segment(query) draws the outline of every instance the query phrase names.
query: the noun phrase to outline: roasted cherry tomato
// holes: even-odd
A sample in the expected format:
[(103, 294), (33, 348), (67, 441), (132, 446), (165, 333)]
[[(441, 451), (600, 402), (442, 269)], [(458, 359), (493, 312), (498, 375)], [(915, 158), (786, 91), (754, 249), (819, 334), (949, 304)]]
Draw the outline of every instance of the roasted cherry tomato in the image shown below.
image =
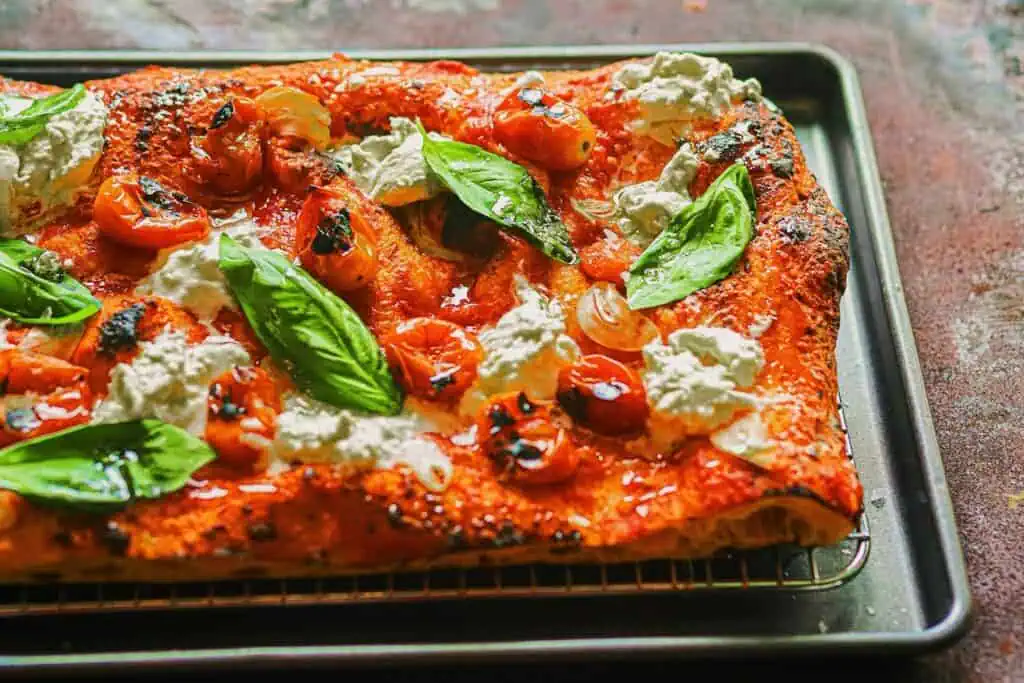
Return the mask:
[(492, 398), (483, 412), (477, 427), (484, 451), (496, 466), (501, 478), (525, 484), (549, 484), (565, 481), (574, 475), (579, 465), (579, 453), (565, 429), (557, 424), (552, 413), (552, 402), (532, 401), (522, 392), (500, 395)]
[(223, 104), (214, 114), (205, 134), (194, 141), (192, 147), (193, 167), (200, 181), (215, 192), (228, 197), (243, 195), (253, 189), (260, 179), (263, 165), (263, 153), (262, 146), (266, 125), (264, 112), (252, 99), (237, 96)]
[(282, 408), (278, 392), (271, 377), (262, 369), (251, 367), (237, 367), (223, 373), (212, 382), (209, 390), (207, 424), (205, 429), (204, 438), (218, 454), (219, 460), (234, 466), (249, 467), (258, 462), (274, 437), (276, 419)]
[(0, 447), (62, 430), (89, 421), (92, 404), (92, 394), (88, 385), (88, 370), (46, 355), (16, 350), (0, 351), (0, 380), (4, 385), (3, 395), (0, 399)]
[(339, 182), (327, 187), (313, 188), (303, 205), (299, 216), (296, 236), (301, 264), (337, 293), (360, 288), (370, 283), (376, 274), (377, 266), (376, 235), (369, 220), (365, 218), (357, 190)]
[(264, 158), (266, 175), (273, 180), (275, 186), (287, 192), (304, 193), (310, 186), (326, 182), (331, 175), (324, 163), (307, 142), (296, 136), (286, 138), (274, 138), (268, 141), (265, 147)]
[(474, 335), (454, 323), (426, 317), (410, 319), (398, 325), (394, 332), (384, 338), (383, 343), (389, 362), (395, 370), (400, 383), (410, 394), (429, 400), (457, 400), (476, 378), (478, 366), (482, 358), (482, 350)]
[(596, 140), (595, 128), (586, 115), (576, 107), (539, 88), (530, 86), (515, 89), (507, 95), (494, 114), (494, 130), (497, 139), (511, 151), (548, 169), (557, 171), (572, 170), (584, 164), (592, 151)]
[(152, 178), (130, 174), (108, 177), (102, 184), (95, 200), (93, 215), (101, 233), (110, 239), (126, 245), (152, 249), (161, 249), (205, 238), (212, 227), (206, 211), (192, 202), (182, 193), (168, 189)]
[(594, 354), (585, 356), (576, 363), (563, 369), (559, 375), (557, 399), (562, 408), (576, 421), (596, 432), (611, 435), (639, 432), (644, 427), (649, 411), (641, 379), (635, 371), (615, 360), (603, 355)]

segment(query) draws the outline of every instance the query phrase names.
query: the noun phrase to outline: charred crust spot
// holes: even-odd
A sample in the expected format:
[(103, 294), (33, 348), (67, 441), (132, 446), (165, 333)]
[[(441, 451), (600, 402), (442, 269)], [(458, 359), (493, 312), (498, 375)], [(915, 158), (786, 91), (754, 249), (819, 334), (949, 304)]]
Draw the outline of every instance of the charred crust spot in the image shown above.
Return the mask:
[(225, 125), (230, 121), (234, 114), (234, 104), (233, 100), (229, 100), (216, 111), (212, 119), (210, 126), (210, 130), (217, 129)]
[(276, 527), (270, 522), (252, 522), (247, 527), (247, 535), (250, 540), (256, 542), (271, 541), (277, 539), (277, 534)]
[(775, 159), (770, 161), (770, 166), (774, 174), (779, 177), (787, 179), (793, 176), (794, 172), (794, 164), (792, 159), (783, 157), (784, 158)]
[(493, 543), (496, 548), (511, 547), (522, 545), (525, 543), (526, 538), (515, 526), (510, 520), (506, 520), (502, 524), (494, 536)]
[(136, 303), (115, 313), (99, 327), (99, 352), (105, 355), (112, 356), (119, 351), (134, 348), (138, 341), (138, 326), (146, 310), (146, 306), (141, 303)]
[(461, 526), (455, 526), (446, 533), (446, 544), (449, 550), (455, 551), (467, 548), (468, 544), (464, 530)]
[(701, 150), (703, 159), (711, 163), (728, 162), (733, 160), (738, 157), (742, 147), (739, 135), (731, 131), (727, 131), (714, 135), (704, 142)]
[(115, 521), (108, 521), (100, 532), (100, 540), (112, 555), (123, 556), (126, 554), (131, 542), (131, 535), (120, 527)]
[(74, 544), (74, 539), (70, 532), (66, 530), (60, 530), (53, 534), (52, 539), (54, 543), (64, 548), (71, 548)]
[(809, 239), (813, 231), (812, 227), (808, 222), (797, 217), (790, 216), (783, 219), (779, 224), (781, 233), (784, 240), (789, 243), (800, 243)]
[(582, 534), (577, 530), (564, 531), (560, 529), (554, 532), (551, 537), (551, 541), (554, 546), (551, 550), (551, 554), (563, 554), (577, 551), (582, 541)]
[(149, 148), (149, 142), (152, 136), (153, 130), (147, 125), (143, 125), (137, 130), (134, 143), (135, 148), (138, 152), (143, 153), (147, 152)]
[(323, 216), (317, 226), (316, 233), (311, 244), (312, 251), (316, 254), (323, 255), (348, 252), (353, 247), (353, 234), (351, 226), (351, 221), (348, 209), (343, 208), (336, 212)]

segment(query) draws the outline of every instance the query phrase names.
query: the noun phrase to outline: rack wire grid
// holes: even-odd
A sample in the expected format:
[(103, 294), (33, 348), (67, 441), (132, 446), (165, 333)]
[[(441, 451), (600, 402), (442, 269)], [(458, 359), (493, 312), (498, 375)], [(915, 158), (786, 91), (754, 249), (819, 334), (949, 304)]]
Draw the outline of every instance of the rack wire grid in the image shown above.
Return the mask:
[[(582, 595), (617, 595), (637, 593), (735, 589), (817, 591), (839, 587), (854, 577), (864, 566), (869, 555), (870, 535), (866, 515), (862, 513), (857, 528), (839, 544), (822, 547), (776, 546), (758, 550), (722, 552), (706, 559), (668, 559), (606, 564), (545, 564), (361, 575), (332, 578), (227, 580), (214, 582), (46, 584), (0, 586), (0, 616), (131, 610), (330, 604), (503, 597), (528, 597)], [(848, 435), (845, 448), (849, 457), (854, 457)], [(846, 431), (845, 416), (840, 408), (841, 427)]]

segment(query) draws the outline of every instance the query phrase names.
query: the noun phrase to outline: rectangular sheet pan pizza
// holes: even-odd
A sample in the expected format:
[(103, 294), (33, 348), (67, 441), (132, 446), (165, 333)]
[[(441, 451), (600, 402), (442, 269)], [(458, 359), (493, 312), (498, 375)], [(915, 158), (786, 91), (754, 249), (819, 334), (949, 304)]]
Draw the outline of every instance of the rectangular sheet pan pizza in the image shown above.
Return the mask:
[(846, 450), (838, 408), (835, 349), (848, 266), (848, 225), (809, 170), (791, 126), (757, 84), (710, 56), (665, 52), (584, 71), (485, 73), (455, 61), (384, 63), (345, 59), (221, 70), (148, 68), (63, 89), (0, 78), (0, 580), (184, 580), (253, 575), (295, 576), (533, 562), (585, 562), (704, 556), (720, 549), (837, 542), (853, 529), (862, 511), (863, 490)]

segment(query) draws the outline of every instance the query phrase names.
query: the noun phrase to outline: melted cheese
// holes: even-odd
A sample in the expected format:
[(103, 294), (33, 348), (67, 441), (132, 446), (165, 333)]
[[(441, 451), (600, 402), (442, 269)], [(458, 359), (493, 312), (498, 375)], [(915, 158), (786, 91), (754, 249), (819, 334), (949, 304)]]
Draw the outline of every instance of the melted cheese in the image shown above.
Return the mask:
[(131, 362), (119, 364), (112, 369), (108, 396), (95, 407), (92, 422), (113, 422), (151, 417), (176, 425), (199, 436), (205, 430), (209, 385), (216, 376), (236, 366), (248, 365), (251, 359), (245, 349), (231, 337), (213, 335), (194, 345), (187, 344), (184, 332), (168, 328), (153, 341), (139, 343), (140, 352)]
[(421, 435), (427, 426), (416, 414), (408, 412), (395, 416), (364, 415), (332, 406), (295, 393), (286, 399), (285, 409), (277, 418), (277, 435), (272, 448), (273, 459), (271, 471), (280, 469), (293, 462), (322, 462), (333, 463), (349, 470), (386, 469), (400, 465), (407, 465), (427, 487), (433, 490), (444, 489), (452, 475), (452, 465), (446, 454), (431, 440)]
[[(423, 139), (414, 122), (408, 118), (394, 117), (390, 119), (391, 132), (386, 135), (368, 136), (358, 143), (343, 147), (334, 154), (347, 174), (364, 193), (385, 205), (399, 206), (436, 196), (443, 187), (429, 170), (424, 159), (422, 149)], [(437, 134), (430, 133), (432, 139), (445, 139)]]
[(26, 143), (16, 146), (0, 145), (0, 234), (15, 235), (33, 231), (55, 209), (72, 204), (87, 183), (103, 149), (108, 109), (97, 96), (88, 92), (75, 107), (50, 118), (41, 132)]
[(678, 330), (669, 335), (666, 344), (657, 339), (643, 348), (646, 367), (643, 378), (651, 411), (648, 428), (657, 448), (668, 448), (686, 436), (710, 433), (729, 423), (741, 412), (755, 408), (760, 404), (756, 396), (737, 389), (749, 387), (765, 363), (760, 344), (725, 328), (699, 327)]
[(466, 392), (461, 404), (463, 414), (472, 414), (491, 396), (499, 393), (523, 391), (536, 400), (553, 399), (557, 386), (557, 375), (562, 368), (575, 362), (581, 352), (575, 342), (567, 335), (564, 313), (557, 300), (552, 301), (534, 289), (524, 277), (517, 275), (517, 294), (520, 304), (501, 317), (495, 326), (480, 333), (479, 340), (486, 354), (479, 367), (477, 382)]
[(761, 87), (758, 81), (751, 79), (742, 81), (735, 79), (730, 66), (716, 59), (689, 53), (659, 52), (650, 63), (634, 63), (626, 65), (614, 74), (609, 97), (620, 96), (637, 102), (641, 117), (636, 123), (636, 129), (670, 145), (688, 128), (687, 123), (695, 119), (718, 118), (737, 101), (743, 99), (760, 100)]
[(647, 181), (627, 186), (617, 191), (612, 197), (617, 222), (624, 236), (632, 243), (644, 249), (667, 227), (670, 220), (686, 206), (692, 202), (688, 189), (696, 173), (699, 163), (691, 145), (683, 144), (664, 168), (657, 181)]
[(219, 239), (221, 234), (225, 233), (236, 239), (242, 246), (251, 248), (263, 246), (259, 239), (261, 229), (245, 213), (240, 213), (230, 219), (219, 223), (216, 230), (204, 241), (190, 243), (162, 254), (163, 260), (152, 273), (138, 284), (136, 292), (142, 294), (154, 294), (171, 300), (194, 312), (200, 320), (211, 321), (222, 307), (237, 308), (219, 264)]

